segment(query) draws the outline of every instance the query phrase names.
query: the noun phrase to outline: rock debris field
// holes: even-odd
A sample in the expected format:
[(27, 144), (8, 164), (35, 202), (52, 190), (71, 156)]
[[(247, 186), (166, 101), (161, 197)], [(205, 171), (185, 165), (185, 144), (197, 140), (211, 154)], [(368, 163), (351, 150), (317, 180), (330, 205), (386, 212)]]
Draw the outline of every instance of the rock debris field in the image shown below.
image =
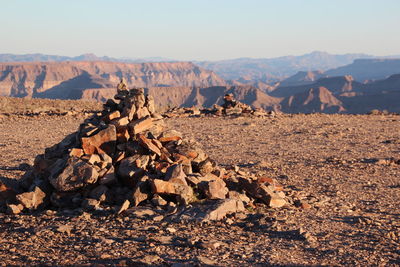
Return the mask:
[(0, 253), (1, 265), (114, 265), (118, 266), (141, 265), (180, 266), (189, 265), (234, 266), (257, 265), (399, 265), (400, 259), (400, 115), (300, 115), (277, 114), (273, 116), (207, 115), (174, 116), (164, 119), (153, 110), (151, 100), (135, 90), (130, 96), (122, 95), (113, 103), (109, 101), (101, 114), (78, 112), (15, 114), (9, 111), (0, 115)]

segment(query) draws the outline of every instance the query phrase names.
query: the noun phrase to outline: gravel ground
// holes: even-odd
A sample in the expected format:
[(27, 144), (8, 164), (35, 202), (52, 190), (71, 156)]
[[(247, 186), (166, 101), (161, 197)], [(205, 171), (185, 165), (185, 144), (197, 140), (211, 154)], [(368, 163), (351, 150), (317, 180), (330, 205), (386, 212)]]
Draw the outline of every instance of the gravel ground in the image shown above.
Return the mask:
[[(223, 166), (237, 165), (243, 170), (276, 178), (292, 193), (301, 194), (311, 207), (306, 209), (290, 207), (274, 211), (259, 206), (249, 212), (232, 216), (221, 222), (203, 224), (151, 220), (158, 211), (144, 207), (124, 216), (118, 216), (107, 213), (98, 213), (74, 215), (68, 210), (42, 212), (34, 214), (10, 215), (0, 214), (0, 256), (2, 265), (89, 265), (100, 264), (121, 266), (139, 264), (172, 265), (187, 264), (233, 266), (260, 265), (400, 265), (400, 115), (314, 115), (280, 115), (273, 119), (239, 118), (175, 118), (166, 120), (168, 127), (179, 131), (199, 141), (210, 156)], [(83, 117), (77, 116), (20, 116), (12, 115), (0, 117), (0, 179), (9, 182), (20, 177), (33, 161), (34, 157), (47, 147), (59, 141), (66, 135), (76, 130)]]

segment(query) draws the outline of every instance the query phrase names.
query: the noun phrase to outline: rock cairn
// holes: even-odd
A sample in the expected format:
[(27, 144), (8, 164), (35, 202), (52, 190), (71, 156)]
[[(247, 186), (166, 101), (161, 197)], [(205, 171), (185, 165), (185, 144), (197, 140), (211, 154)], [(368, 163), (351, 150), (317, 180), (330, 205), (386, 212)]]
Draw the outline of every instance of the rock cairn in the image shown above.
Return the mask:
[(218, 166), (215, 161), (209, 158), (196, 141), (184, 138), (181, 133), (173, 130), (165, 130), (163, 118), (156, 113), (153, 97), (145, 96), (143, 88), (130, 90), (119, 90), (116, 96), (105, 103), (103, 111), (85, 120), (76, 132), (69, 135), (59, 143), (46, 149), (44, 154), (38, 155), (35, 159), (33, 169), (27, 172), (20, 182), (21, 191), (16, 193), (2, 184), (0, 195), (0, 205), (10, 213), (16, 214), (21, 212), (47, 208), (58, 209), (109, 210), (120, 213), (131, 207), (146, 204), (167, 208), (173, 206), (187, 207), (190, 203), (199, 203), (208, 209), (188, 209), (182, 216), (192, 216), (203, 219), (212, 220), (222, 219), (227, 213), (245, 209), (245, 205), (251, 205), (256, 200), (274, 208), (283, 207), (287, 202), (283, 189), (275, 179), (249, 177), (237, 170), (227, 170)]
[(261, 117), (274, 117), (276, 112), (272, 111), (267, 112), (261, 108), (253, 108), (248, 105), (238, 101), (233, 98), (233, 94), (226, 94), (223, 99), (223, 104), (219, 105), (215, 104), (212, 108), (206, 109), (200, 109), (195, 107), (187, 108), (174, 108), (170, 109), (163, 114), (166, 118), (179, 117), (202, 116), (210, 115), (215, 116), (238, 116)]

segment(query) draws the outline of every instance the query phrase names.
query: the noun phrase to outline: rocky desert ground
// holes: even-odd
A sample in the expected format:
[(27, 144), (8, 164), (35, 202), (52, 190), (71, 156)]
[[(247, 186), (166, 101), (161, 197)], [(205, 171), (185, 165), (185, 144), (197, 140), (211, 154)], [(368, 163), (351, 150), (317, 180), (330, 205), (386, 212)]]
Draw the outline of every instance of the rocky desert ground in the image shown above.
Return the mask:
[[(199, 141), (206, 152), (222, 166), (277, 179), (284, 187), (287, 194), (295, 194), (302, 199), (301, 203), (277, 209), (271, 209), (261, 205), (247, 208), (246, 212), (231, 215), (219, 222), (192, 223), (167, 220), (167, 215), (149, 205), (142, 206), (127, 214), (118, 215), (108, 212), (76, 212), (66, 209), (41, 211), (16, 215), (0, 214), (0, 256), (2, 265), (107, 265), (124, 266), (135, 265), (188, 266), (193, 265), (228, 266), (253, 266), (258, 265), (289, 266), (313, 266), (317, 265), (340, 266), (399, 266), (400, 259), (400, 115), (324, 115), (320, 114), (300, 115), (279, 114), (274, 117), (257, 118), (243, 117), (195, 117), (166, 119), (167, 126)], [(85, 113), (77, 101), (76, 112), (27, 112), (1, 111), (0, 120), (0, 180), (11, 184), (31, 168), (35, 156), (73, 132), (90, 112)]]

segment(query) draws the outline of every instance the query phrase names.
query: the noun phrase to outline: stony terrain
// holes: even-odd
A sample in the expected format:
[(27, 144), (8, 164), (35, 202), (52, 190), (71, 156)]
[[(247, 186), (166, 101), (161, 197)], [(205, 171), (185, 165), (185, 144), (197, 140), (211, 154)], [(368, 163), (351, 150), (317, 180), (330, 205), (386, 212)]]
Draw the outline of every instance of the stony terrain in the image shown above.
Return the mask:
[[(302, 205), (275, 210), (259, 206), (216, 223), (205, 224), (170, 222), (156, 210), (143, 207), (123, 216), (102, 212), (75, 214), (68, 210), (50, 211), (19, 215), (0, 214), (0, 255), (2, 265), (43, 264), (49, 265), (94, 264), (118, 265), (143, 264), (170, 265), (183, 263), (238, 266), (262, 264), (267, 265), (398, 265), (400, 261), (400, 179), (400, 115), (316, 115), (279, 115), (275, 118), (233, 118), (229, 117), (173, 118), (165, 120), (168, 126), (198, 140), (208, 154), (224, 167), (238, 165), (241, 170), (266, 175), (279, 180), (289, 192), (305, 196)], [(32, 164), (35, 156), (76, 129), (83, 119), (83, 115), (53, 115), (29, 116), (3, 115), (0, 119), (0, 178), (8, 182), (19, 178)]]

